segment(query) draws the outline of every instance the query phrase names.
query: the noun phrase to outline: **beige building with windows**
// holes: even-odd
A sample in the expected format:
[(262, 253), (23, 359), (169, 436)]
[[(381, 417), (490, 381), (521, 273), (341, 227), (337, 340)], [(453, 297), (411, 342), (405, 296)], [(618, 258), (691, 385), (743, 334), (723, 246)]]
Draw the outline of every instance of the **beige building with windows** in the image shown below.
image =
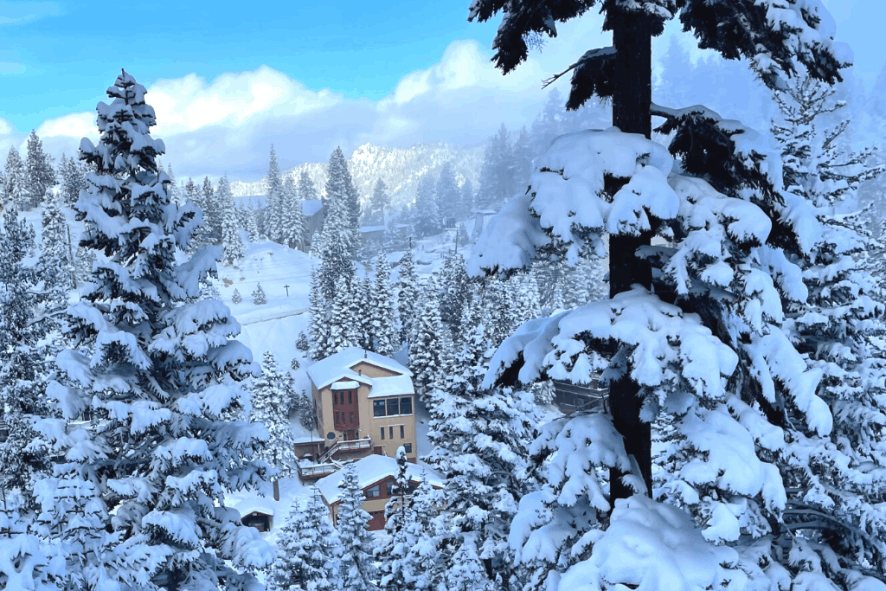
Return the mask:
[(371, 453), (394, 457), (399, 446), (404, 446), (408, 460), (414, 462), (418, 454), (414, 411), (415, 405), (415, 391), (409, 370), (393, 359), (352, 346), (309, 366), (307, 371), (312, 387), (312, 397), (320, 437), (325, 441), (319, 457), (335, 454), (357, 456)]
[[(370, 514), (368, 529), (372, 531), (383, 530), (385, 525), (385, 507), (392, 498), (396, 499), (395, 491), (396, 479), (399, 469), (395, 458), (376, 455), (371, 455), (354, 462), (355, 472), (365, 498), (362, 508)], [(318, 481), (317, 486), (325, 503), (329, 509), (334, 525), (338, 526), (337, 519), (343, 492), (339, 487), (344, 475), (341, 470)], [(408, 498), (420, 484), (426, 480), (435, 488), (443, 488), (443, 477), (430, 467), (410, 464), (407, 467), (407, 475), (409, 482)]]

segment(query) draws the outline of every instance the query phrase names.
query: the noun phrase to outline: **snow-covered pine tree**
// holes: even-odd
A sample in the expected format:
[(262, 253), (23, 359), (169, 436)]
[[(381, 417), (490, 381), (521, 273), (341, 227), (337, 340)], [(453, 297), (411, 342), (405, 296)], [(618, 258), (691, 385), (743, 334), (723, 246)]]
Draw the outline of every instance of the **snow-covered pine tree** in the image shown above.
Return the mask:
[(464, 213), (459, 207), (460, 193), (455, 176), (455, 172), (451, 161), (446, 161), (441, 168), (435, 190), (436, 200), (440, 214), (442, 226), (446, 228), (454, 227), (456, 222)]
[(272, 353), (266, 351), (263, 356), (262, 375), (254, 380), (252, 389), (253, 393), (250, 421), (260, 423), (267, 427), (269, 438), (258, 456), (277, 470), (275, 479), (291, 475), (296, 465), (296, 459), (294, 453), (294, 443), (287, 410), (291, 403), (290, 396), (287, 390), (285, 376), (277, 371), (276, 361)]
[(238, 304), (242, 302), (242, 296), (239, 292), (237, 288), (235, 288), (232, 297), (232, 301), (234, 304)]
[(531, 135), (525, 126), (523, 126), (514, 141), (512, 148), (511, 160), (513, 173), (513, 191), (519, 192), (529, 184), (532, 162), (535, 155)]
[(404, 537), (414, 543), (406, 547), (406, 555), (402, 562), (402, 571), (407, 584), (404, 589), (419, 591), (434, 591), (446, 588), (444, 583), (447, 565), (451, 564), (449, 548), (447, 544), (448, 535), (446, 517), (441, 511), (445, 504), (444, 494), (446, 489), (438, 490), (432, 486), (428, 477), (424, 474), (418, 487), (410, 500), (411, 512), (407, 513)]
[(476, 199), (478, 206), (485, 208), (496, 207), (507, 198), (513, 195), (515, 187), (513, 175), (514, 167), (510, 134), (503, 123), (496, 134), (490, 138), (485, 151), (483, 164), (480, 175), (480, 186), (477, 193)]
[(263, 305), (267, 303), (266, 295), (259, 282), (255, 289), (252, 293), (253, 304), (258, 305)]
[(348, 285), (347, 290), (342, 295), (345, 314), (345, 320), (343, 321), (344, 333), (348, 342), (355, 346), (372, 350), (372, 337), (370, 333), (371, 324), (370, 305), (372, 285), (371, 280), (371, 268), (367, 264), (365, 276), (361, 279), (355, 276)]
[(190, 242), (190, 251), (194, 252), (208, 245), (212, 244), (210, 228), (205, 225), (207, 206), (205, 198), (205, 194), (190, 177), (185, 187), (185, 202), (190, 204), (199, 209), (201, 222), (194, 232)]
[(482, 325), (473, 325), (462, 343), (455, 347), (455, 355), (448, 355), (427, 404), (431, 417), (428, 437), (434, 446), (426, 460), (447, 476), (444, 504), (452, 563), (446, 565), (448, 589), (473, 589), (470, 581), (475, 580), (478, 589), (517, 588), (512, 556), (507, 543), (508, 531), (520, 498), (530, 490), (530, 468), (527, 444), (534, 436), (533, 401), (531, 395), (500, 388), (484, 389), (480, 387), (487, 367), (488, 344)]
[(298, 184), (298, 193), (301, 200), (306, 201), (317, 200), (318, 196), (316, 188), (306, 169), (303, 169), (299, 175)]
[(385, 211), (390, 205), (390, 197), (388, 193), (387, 186), (382, 179), (378, 179), (375, 184), (366, 210), (364, 210), (364, 217), (363, 224), (369, 226), (385, 225)]
[[(318, 360), (352, 346), (359, 346), (359, 331), (352, 325), (352, 320), (354, 296), (351, 285), (344, 277), (340, 277), (336, 282), (335, 296), (332, 301), (327, 318), (328, 334), (326, 345), (323, 350), (318, 346), (317, 354), (325, 353), (324, 357), (314, 357)], [(355, 278), (353, 282), (359, 285), (359, 281)]]
[(369, 310), (370, 328), (369, 333), (374, 343), (373, 350), (385, 356), (392, 356), (399, 348), (400, 341), (399, 332), (396, 327), (394, 299), (390, 282), (390, 268), (386, 255), (382, 252), (377, 256), (375, 268), (376, 272), (375, 281), (371, 294), (371, 302)]
[[(327, 212), (320, 239), (320, 257), (326, 259), (353, 260), (358, 248), (359, 202), (354, 210), (356, 194), (344, 155), (340, 148), (336, 148), (330, 156), (327, 172), (327, 179), (324, 206)], [(354, 219), (355, 210), (357, 215)]]
[(483, 300), (483, 325), (486, 331), (486, 336), (490, 347), (498, 347), (511, 333), (515, 327), (513, 320), (513, 310), (515, 306), (512, 293), (507, 283), (498, 278), (490, 277), (485, 280), (482, 296)]
[(67, 159), (63, 153), (60, 169), (60, 174), (62, 178), (61, 189), (64, 205), (67, 207), (73, 206), (79, 196), (79, 191), (86, 188), (85, 176), (82, 167), (78, 165), (78, 161), (73, 158)]
[(278, 242), (282, 242), (283, 228), (283, 221), (282, 217), (284, 204), (283, 183), (280, 173), (273, 145), (271, 145), (269, 167), (267, 178), (268, 191), (267, 192), (267, 202), (264, 219), (264, 233), (270, 241)]
[(0, 490), (9, 491), (18, 490), (29, 508), (33, 508), (34, 479), (49, 472), (50, 468), (46, 447), (39, 439), (33, 428), (33, 421), (48, 414), (46, 396), (46, 359), (49, 353), (39, 342), (47, 333), (47, 323), (35, 321), (38, 277), (26, 259), (28, 251), (32, 248), (31, 235), (24, 220), (19, 218), (14, 204), (9, 204), (3, 213), (3, 233), (0, 239), (0, 252), (4, 253), (0, 266), (0, 279), (4, 285), (0, 301), (0, 398), (3, 420), (9, 428), (7, 439), (0, 444)]
[(202, 201), (204, 224), (209, 240), (211, 244), (219, 244), (222, 236), (222, 229), (224, 206), (219, 202), (218, 197), (208, 177), (204, 177), (202, 185)]
[(41, 298), (48, 310), (58, 310), (67, 306), (69, 291), (74, 288), (74, 264), (70, 259), (68, 247), (68, 227), (62, 203), (62, 194), (48, 191), (44, 201), (45, 205), (42, 216), (41, 251), (37, 267), (37, 272), (44, 282)]
[(475, 209), (475, 197), (472, 182), (467, 178), (460, 188), (459, 203), (459, 218), (464, 218), (472, 214)]
[(433, 282), (429, 282), (422, 290), (423, 297), (417, 322), (414, 337), (410, 339), (409, 348), (409, 368), (413, 375), (413, 381), (417, 394), (426, 400), (430, 394), (441, 370), (441, 340), (443, 336), (438, 303), (437, 289)]
[(5, 198), (7, 202), (11, 202), (20, 210), (24, 209), (28, 205), (29, 197), (29, 185), (26, 166), (15, 146), (11, 146), (7, 156), (5, 167)]
[(439, 303), (441, 321), (447, 325), (455, 335), (460, 331), (460, 324), (464, 307), (470, 304), (471, 294), (463, 256), (456, 251), (450, 251), (446, 256), (441, 270), (440, 281), (441, 289)]
[[(183, 203), (181, 197), (181, 191), (177, 183), (171, 164), (167, 168), (167, 176), (169, 177), (170, 181), (167, 192), (169, 194), (171, 202), (181, 205)], [(84, 189), (85, 187), (85, 179), (84, 181)]]
[[(830, 411), (816, 392), (818, 378), (788, 340), (781, 298), (800, 302), (799, 269), (787, 260), (783, 244), (795, 244), (810, 219), (795, 209), (789, 216), (779, 205), (780, 165), (758, 135), (703, 108), (654, 110), (668, 121), (658, 130), (674, 136), (669, 150), (680, 159), (677, 174), (670, 154), (647, 139), (651, 134), (649, 39), (677, 12), (654, 1), (626, 10), (616, 2), (603, 7), (616, 47), (588, 52), (576, 66), (570, 104), (577, 107), (593, 94), (612, 96), (614, 125), (626, 132), (583, 132), (558, 138), (536, 165), (530, 192), (509, 202), (501, 218), (492, 220), (477, 252), (487, 259), (475, 266), (507, 271), (527, 266), (538, 250), (559, 249), (570, 259), (603, 253), (602, 232), (610, 234), (610, 299), (527, 323), (496, 352), (488, 379), (505, 383), (551, 377), (583, 383), (601, 369), (610, 385), (611, 418), (603, 413), (568, 417), (547, 426), (535, 446), (543, 491), (524, 496), (511, 535), (517, 562), (534, 568), (532, 585), (568, 589), (580, 584), (609, 588), (623, 584), (669, 587), (706, 572), (695, 584), (714, 588), (738, 581), (748, 589), (791, 585), (792, 572), (785, 568), (810, 558), (801, 541), (789, 556), (773, 545), (771, 534), (786, 507), (785, 483), (774, 463), (783, 441), (782, 408), (801, 408), (805, 426), (822, 437), (832, 432)], [(681, 21), (707, 45), (729, 56), (746, 55), (769, 86), (781, 86), (799, 58), (819, 77), (833, 82), (843, 64), (833, 52), (831, 32), (818, 28), (827, 18), (816, 8), (737, 1), (729, 12), (696, 0), (681, 5)], [(551, 32), (544, 9), (531, 16), (520, 6), (505, 18), (499, 31), (499, 65), (509, 70), (525, 57), (518, 50), (527, 32)], [(651, 487), (649, 423), (662, 414), (678, 433), (669, 443), (669, 464), (656, 502), (636, 494)], [(645, 561), (623, 544), (637, 520), (645, 522), (655, 561)], [(493, 1), (477, 0), (472, 16), (486, 19), (500, 8)], [(567, 184), (591, 183), (577, 208)], [(668, 563), (660, 558), (676, 548), (693, 548), (693, 556), (672, 554)], [(649, 246), (655, 232), (670, 242), (667, 246)], [(610, 469), (608, 498), (598, 474)], [(566, 20), (585, 11), (575, 5), (560, 16)], [(675, 306), (662, 301), (657, 294), (675, 292)], [(793, 579), (800, 587), (813, 578), (803, 571)], [(491, 249), (493, 234), (509, 245)], [(661, 579), (669, 573), (681, 573), (672, 583)], [(672, 536), (659, 536), (668, 522)], [(571, 466), (589, 466), (580, 476)]]
[(319, 269), (312, 269), (309, 296), (310, 309), (309, 332), (311, 347), (311, 357), (316, 361), (323, 359), (333, 353), (331, 338), (331, 326), (330, 319), (331, 313), (330, 306), (323, 294)]
[(373, 542), (368, 531), (369, 514), (362, 508), (365, 498), (355, 466), (351, 463), (345, 466), (339, 488), (341, 492), (341, 499), (337, 511), (336, 524), (342, 548), (341, 569), (342, 588), (346, 591), (368, 591), (374, 587), (373, 582), (375, 578), (373, 560)]
[[(145, 88), (124, 71), (107, 91), (113, 101), (97, 104), (100, 145), (81, 139), (80, 156), (94, 167), (76, 205), (78, 218), (87, 224), (80, 244), (103, 253), (79, 302), (67, 310), (71, 336), (80, 346), (59, 353), (56, 362), (67, 377), (64, 384), (52, 381), (47, 391), (62, 418), (39, 420), (36, 428), (66, 463), (57, 467), (94, 488), (88, 506), (101, 508), (100, 525), (112, 533), (100, 555), (82, 555), (75, 547), (65, 546), (71, 567), (105, 569), (104, 579), (95, 578), (104, 588), (179, 589), (216, 589), (222, 580), (227, 590), (246, 590), (257, 584), (252, 572), (269, 564), (274, 554), (256, 531), (241, 525), (238, 512), (225, 507), (224, 492), (259, 483), (261, 464), (249, 462), (266, 435), (262, 426), (235, 419), (245, 395), (238, 383), (252, 371), (251, 352), (234, 339), (240, 328), (225, 306), (215, 300), (198, 300), (200, 279), (211, 272), (220, 253), (218, 247), (205, 248), (181, 263), (176, 262), (200, 220), (196, 210), (171, 204), (166, 188), (168, 176), (157, 172), (156, 157), (164, 152), (163, 142), (149, 135), (155, 120), (154, 110), (144, 102)], [(90, 417), (86, 424), (76, 421), (82, 416)]]
[(11, 490), (5, 490), (0, 505), (0, 588), (11, 590), (44, 591), (61, 591), (65, 589), (65, 573), (61, 571), (58, 564), (53, 563), (39, 537), (32, 533), (33, 514)]
[(341, 588), (340, 570), (341, 566), (342, 547), (336, 530), (331, 523), (329, 512), (318, 491), (315, 486), (304, 505), (295, 504), (280, 533), (277, 545), (279, 550), (270, 575), (272, 589), (279, 591), (290, 591), (301, 589), (308, 591), (334, 591)]
[(303, 332), (300, 332), (298, 337), (295, 343), (295, 348), (300, 351), (305, 352), (309, 351), (310, 347), (307, 335)]
[(283, 208), (282, 215), (283, 219), (282, 234), (282, 243), (291, 248), (304, 250), (305, 240), (307, 230), (305, 217), (302, 210), (301, 200), (292, 176), (286, 178), (283, 184)]
[[(832, 21), (819, 3), (812, 7), (791, 3), (786, 5), (770, 0), (738, 0), (722, 11), (724, 4), (695, 0), (676, 3), (666, 0), (646, 0), (629, 4), (611, 2), (602, 6), (604, 29), (612, 31), (613, 46), (586, 51), (577, 62), (553, 79), (572, 71), (571, 91), (566, 108), (577, 109), (592, 97), (612, 100), (612, 124), (622, 132), (652, 138), (652, 77), (651, 38), (662, 33), (666, 22), (679, 15), (685, 31), (694, 33), (701, 47), (717, 50), (727, 58), (745, 57), (761, 80), (770, 88), (780, 88), (802, 63), (814, 77), (832, 83), (841, 78), (840, 69), (848, 65), (847, 54), (834, 45)], [(498, 0), (477, 0), (472, 3), (469, 20), (487, 21), (502, 10), (507, 14), (498, 28), (493, 61), (507, 74), (528, 57), (527, 43), (546, 35), (555, 35), (554, 23), (581, 17), (589, 7), (583, 3), (554, 7), (552, 1), (518, 5)], [(648, 220), (637, 224), (621, 218), (621, 211), (610, 227), (610, 296), (629, 291), (636, 284), (652, 291), (652, 262), (645, 253), (656, 228)], [(627, 375), (609, 386), (617, 429), (623, 430), (629, 453), (639, 460), (648, 487), (650, 483), (650, 440), (640, 417), (638, 384)], [(713, 144), (694, 142), (703, 121), (713, 121), (695, 114), (673, 117), (673, 111), (655, 110), (670, 120), (660, 131), (671, 132), (681, 128), (680, 138), (671, 143), (673, 151), (687, 154), (696, 174), (721, 179), (730, 175), (720, 166), (730, 167), (734, 149), (720, 150), (721, 162), (715, 163), (704, 150), (713, 149)], [(733, 137), (739, 134), (724, 124), (708, 130), (712, 135)], [(612, 177), (604, 188), (611, 201), (623, 184)], [(613, 497), (620, 498), (631, 494), (614, 479)], [(737, 152), (747, 155), (752, 148), (744, 140)], [(736, 169), (729, 187), (745, 172)], [(628, 180), (630, 170), (616, 176)], [(566, 242), (575, 244), (570, 230)], [(561, 237), (565, 226), (555, 230)], [(578, 253), (572, 249), (572, 261)], [(549, 218), (544, 227), (551, 228)]]
[(391, 497), (385, 507), (385, 535), (375, 549), (374, 556), (378, 565), (379, 587), (386, 589), (408, 589), (407, 581), (413, 578), (406, 568), (406, 557), (409, 551), (418, 541), (411, 536), (411, 532), (407, 526), (416, 519), (412, 512), (411, 493), (407, 469), (408, 465), (405, 447), (399, 446), (396, 453), (398, 471)]
[(221, 241), (224, 251), (223, 261), (229, 265), (236, 265), (245, 255), (245, 246), (241, 237), (237, 214), (227, 175), (220, 179), (216, 196), (221, 212)]
[(415, 268), (412, 250), (412, 244), (410, 238), (409, 245), (400, 262), (398, 280), (395, 286), (398, 316), (400, 321), (400, 342), (412, 340), (420, 303), (420, 289), (419, 282)]
[(27, 152), (26, 169), (29, 200), (25, 209), (29, 210), (41, 204), (47, 190), (56, 183), (56, 177), (51, 157), (44, 152), (42, 142), (33, 129), (27, 141)]
[(443, 224), (436, 193), (436, 186), (433, 178), (430, 173), (426, 173), (420, 180), (417, 189), (414, 208), (415, 213), (414, 230), (419, 236), (429, 236), (439, 233), (443, 228)]
[(260, 240), (262, 236), (260, 233), (258, 220), (259, 214), (251, 204), (246, 210), (246, 230), (249, 235), (250, 242), (254, 243)]
[(882, 511), (880, 491), (886, 481), (886, 451), (882, 439), (882, 426), (886, 411), (886, 351), (877, 343), (886, 330), (882, 320), (884, 308), (877, 282), (865, 264), (864, 253), (871, 246), (858, 215), (843, 213), (854, 206), (858, 186), (882, 171), (866, 166), (868, 152), (846, 153), (838, 146), (851, 121), (845, 117), (833, 128), (822, 128), (822, 120), (846, 107), (834, 99), (835, 90), (806, 77), (791, 84), (787, 91), (776, 95), (783, 119), (772, 127), (783, 152), (785, 186), (784, 205), (785, 217), (803, 209), (806, 223), (797, 241), (786, 246), (786, 256), (802, 270), (803, 285), (808, 292), (805, 305), (786, 300), (785, 307), (792, 324), (791, 338), (822, 378), (817, 393), (829, 407), (834, 422), (830, 433), (822, 435), (808, 421), (805, 410), (786, 400), (783, 411), (788, 419), (779, 425), (789, 433), (779, 454), (787, 492), (787, 508), (778, 529), (773, 532), (778, 545), (803, 558), (791, 561), (789, 568), (794, 576), (826, 587), (835, 582), (854, 587), (870, 575), (886, 582), (886, 522)]

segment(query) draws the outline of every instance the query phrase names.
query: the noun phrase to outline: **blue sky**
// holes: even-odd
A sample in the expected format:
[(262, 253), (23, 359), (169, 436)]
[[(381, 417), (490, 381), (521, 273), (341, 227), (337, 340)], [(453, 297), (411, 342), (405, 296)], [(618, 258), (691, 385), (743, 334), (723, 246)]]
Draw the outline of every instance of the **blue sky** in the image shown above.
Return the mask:
[[(195, 1), (110, 2), (95, 0), (28, 2), (0, 0), (0, 155), (11, 145), (21, 146), (29, 130), (36, 129), (52, 153), (73, 152), (83, 135), (95, 136), (94, 109), (122, 65), (149, 89), (148, 100), (159, 113), (155, 134), (167, 141), (168, 159), (182, 174), (216, 176), (228, 171), (233, 179), (257, 179), (266, 167), (268, 146), (274, 142), (283, 167), (324, 159), (337, 144), (350, 151), (361, 144), (403, 145), (436, 140), (467, 144), (481, 143), (503, 121), (512, 127), (531, 121), (545, 98), (540, 80), (563, 69), (588, 48), (608, 44), (595, 14), (560, 26), (560, 35), (514, 73), (504, 78), (488, 63), (496, 24), (467, 23), (469, 0), (395, 2), (378, 0), (209, 2)], [(886, 58), (876, 27), (886, 16), (885, 0), (824, 0), (838, 22), (838, 39), (852, 43), (859, 77), (870, 84)], [(655, 44), (665, 48), (666, 37)]]
[(118, 2), (79, 0), (72, 2), (0, 2), (0, 18), (14, 12), (21, 24), (0, 28), (0, 69), (4, 90), (2, 114), (21, 131), (37, 127), (45, 119), (78, 110), (93, 110), (119, 63), (134, 73), (147, 86), (162, 78), (177, 78), (192, 73), (211, 79), (223, 73), (249, 71), (265, 65), (294, 78), (313, 90), (328, 89), (347, 98), (378, 100), (389, 94), (403, 75), (434, 65), (454, 39), (475, 39), (488, 45), (494, 34), (495, 25), (467, 23), (468, 2), (461, 0), (442, 2), (363, 2), (348, 0), (317, 2), (302, 0), (278, 2), (264, 0), (205, 2), (157, 0), (150, 2)]

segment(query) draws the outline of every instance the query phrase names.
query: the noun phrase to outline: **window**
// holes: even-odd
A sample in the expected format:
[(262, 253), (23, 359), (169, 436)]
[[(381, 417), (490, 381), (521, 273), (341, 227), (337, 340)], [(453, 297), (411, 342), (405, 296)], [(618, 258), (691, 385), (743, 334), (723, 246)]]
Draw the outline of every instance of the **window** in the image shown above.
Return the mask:
[(353, 412), (351, 412), (350, 415), (350, 423), (355, 423), (355, 417)]
[(384, 427), (381, 427), (380, 430), (381, 436), (381, 440), (384, 440), (385, 438), (385, 431)]
[(336, 411), (334, 413), (334, 421), (335, 423), (339, 423), (339, 413), (340, 412)]
[(387, 416), (394, 416), (399, 414), (399, 399), (395, 398), (387, 399)]
[(389, 438), (392, 439), (394, 438), (394, 430), (393, 426), (390, 426), (389, 429)]
[(400, 415), (412, 415), (412, 397), (405, 397), (400, 399)]
[(378, 498), (380, 495), (380, 485), (376, 485), (371, 487), (366, 490), (366, 498)]
[(410, 443), (406, 443), (405, 445), (404, 443), (405, 452), (408, 453), (412, 453), (412, 444)]
[(394, 496), (396, 493), (396, 482), (393, 480), (390, 480), (386, 481), (387, 491), (386, 496)]
[(404, 425), (400, 425), (400, 438), (403, 439), (405, 438), (405, 432)]
[(378, 417), (384, 417), (386, 413), (385, 412), (386, 406), (384, 400), (374, 400), (373, 403), (373, 416)]
[(348, 391), (348, 402), (349, 404), (352, 403), (352, 391)]
[(338, 400), (337, 393), (336, 391), (333, 391), (333, 397), (335, 406), (336, 405), (338, 404)]

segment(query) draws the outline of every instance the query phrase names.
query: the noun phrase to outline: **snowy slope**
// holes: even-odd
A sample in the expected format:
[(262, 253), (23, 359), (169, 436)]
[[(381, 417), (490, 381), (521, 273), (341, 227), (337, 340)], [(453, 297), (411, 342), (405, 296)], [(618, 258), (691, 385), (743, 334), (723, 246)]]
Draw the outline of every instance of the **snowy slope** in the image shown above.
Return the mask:
[[(468, 178), (476, 189), (479, 185), (479, 176), (483, 161), (484, 147), (465, 148), (439, 142), (418, 144), (409, 148), (388, 148), (366, 144), (357, 148), (347, 161), (354, 183), (364, 202), (368, 199), (377, 180), (381, 179), (386, 183), (394, 205), (400, 206), (414, 199), (419, 179), (428, 172), (436, 176), (444, 163), (451, 161), (459, 184)], [(327, 163), (305, 163), (285, 172), (284, 176), (298, 178), (303, 170), (307, 171), (321, 195), (325, 190)], [(266, 178), (255, 182), (231, 182), (234, 197), (267, 194)]]

